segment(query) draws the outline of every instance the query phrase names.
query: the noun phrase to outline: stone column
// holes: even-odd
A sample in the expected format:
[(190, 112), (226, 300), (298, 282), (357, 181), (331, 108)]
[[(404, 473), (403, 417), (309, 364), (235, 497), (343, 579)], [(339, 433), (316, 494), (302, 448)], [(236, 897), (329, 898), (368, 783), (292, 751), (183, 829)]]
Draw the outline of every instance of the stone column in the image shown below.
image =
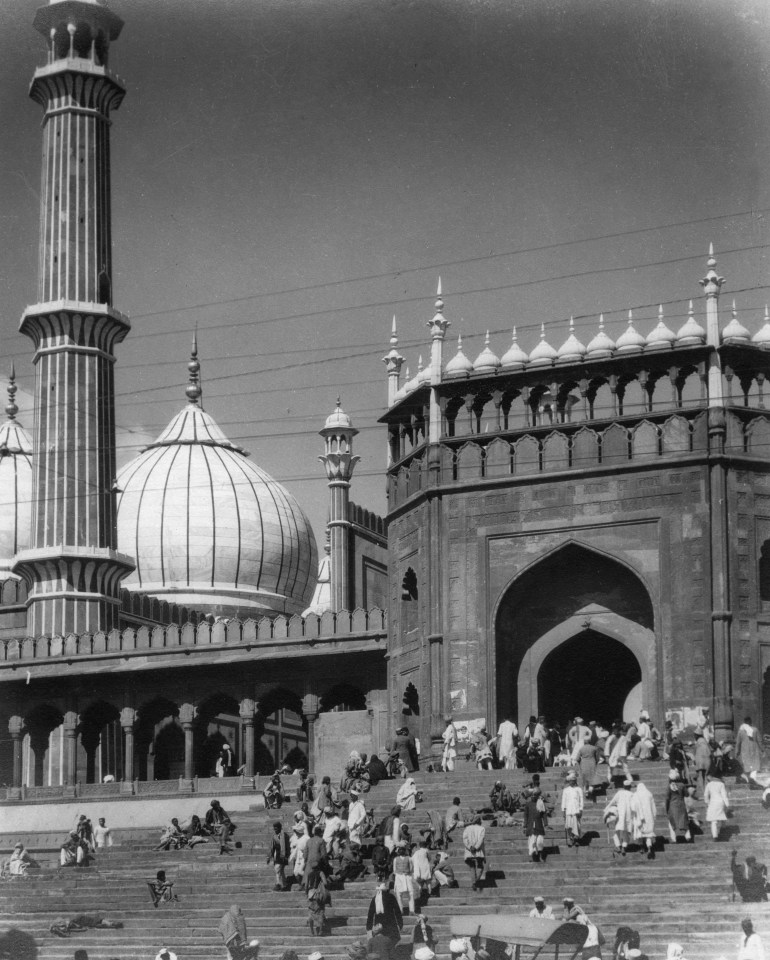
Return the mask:
[(314, 725), (319, 713), (320, 702), (319, 697), (313, 694), (307, 694), (302, 701), (303, 713), (307, 722), (308, 746), (307, 752), (308, 756), (308, 772), (313, 774), (315, 761)]
[(179, 713), (179, 718), (184, 734), (185, 755), (184, 764), (184, 779), (188, 781), (192, 781), (194, 774), (194, 734), (193, 725), (197, 714), (197, 710), (195, 706), (189, 703), (185, 703), (180, 706)]
[(13, 716), (9, 720), (8, 727), (13, 745), (13, 761), (12, 788), (19, 789), (22, 785), (22, 732), (24, 725), (23, 717)]
[(79, 720), (78, 714), (72, 710), (64, 714), (63, 724), (64, 740), (62, 761), (63, 767), (63, 778), (65, 786), (74, 786), (76, 782), (76, 749), (77, 727)]
[(244, 732), (244, 776), (249, 777), (255, 776), (255, 718), (257, 711), (257, 704), (253, 699), (245, 698), (239, 703), (239, 714), (241, 718)]
[(718, 739), (733, 738), (733, 705), (730, 583), (729, 552), (730, 535), (727, 498), (726, 421), (722, 359), (720, 353), (721, 337), (719, 326), (718, 298), (725, 278), (718, 277), (712, 245), (707, 262), (706, 276), (700, 281), (706, 296), (706, 320), (707, 342), (711, 348), (708, 373), (708, 426), (709, 502), (711, 549), (711, 630), (713, 701), (712, 713), (715, 735)]
[(137, 711), (132, 708), (123, 708), (120, 714), (120, 722), (124, 737), (124, 763), (123, 780), (127, 783), (132, 783), (134, 778), (134, 729), (138, 716)]

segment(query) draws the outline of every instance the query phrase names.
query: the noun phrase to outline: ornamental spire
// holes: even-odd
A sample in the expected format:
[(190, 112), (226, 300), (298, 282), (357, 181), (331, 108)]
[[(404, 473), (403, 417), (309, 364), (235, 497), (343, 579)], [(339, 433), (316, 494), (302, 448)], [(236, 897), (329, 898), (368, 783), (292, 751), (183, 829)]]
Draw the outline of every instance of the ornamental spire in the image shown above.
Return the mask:
[(15, 364), (12, 362), (11, 370), (9, 378), (9, 383), (7, 388), (8, 398), (8, 403), (4, 409), (9, 420), (14, 421), (18, 411), (18, 407), (15, 401), (15, 396), (17, 391), (15, 369)]
[(188, 363), (188, 385), (185, 392), (189, 402), (193, 404), (197, 405), (202, 395), (202, 389), (200, 383), (200, 363), (198, 359), (197, 332), (193, 336), (190, 359)]
[(707, 269), (706, 276), (700, 282), (707, 297), (714, 298), (718, 297), (721, 288), (724, 282), (724, 277), (719, 277), (715, 269), (717, 264), (714, 254), (713, 242), (709, 244), (709, 255), (707, 261)]
[(451, 322), (443, 316), (444, 302), (442, 295), (442, 288), (441, 277), (438, 278), (436, 299), (434, 305), (436, 313), (430, 321), (427, 321), (427, 325), (431, 330), (433, 340), (443, 340), (447, 329)]

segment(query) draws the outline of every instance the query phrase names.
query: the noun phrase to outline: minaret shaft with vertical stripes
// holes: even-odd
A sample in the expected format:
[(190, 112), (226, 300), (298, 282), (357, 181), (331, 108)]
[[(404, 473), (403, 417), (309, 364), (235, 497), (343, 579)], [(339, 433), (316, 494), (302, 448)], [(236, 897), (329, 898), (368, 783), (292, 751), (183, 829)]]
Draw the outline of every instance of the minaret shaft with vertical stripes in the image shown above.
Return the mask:
[(130, 559), (116, 553), (115, 493), (114, 346), (128, 334), (129, 321), (112, 307), (112, 276), (109, 131), (111, 110), (120, 105), (125, 89), (106, 67), (109, 42), (118, 36), (123, 22), (103, 5), (83, 0), (61, 0), (38, 10), (34, 24), (48, 42), (48, 63), (35, 72), (29, 95), (44, 108), (38, 292), (39, 302), (25, 311), (19, 329), (34, 342), (36, 371), (32, 540), (30, 549), (18, 555), (15, 569), (29, 583), (28, 630), (29, 635), (61, 635), (110, 629), (117, 624), (120, 581), (134, 567)]

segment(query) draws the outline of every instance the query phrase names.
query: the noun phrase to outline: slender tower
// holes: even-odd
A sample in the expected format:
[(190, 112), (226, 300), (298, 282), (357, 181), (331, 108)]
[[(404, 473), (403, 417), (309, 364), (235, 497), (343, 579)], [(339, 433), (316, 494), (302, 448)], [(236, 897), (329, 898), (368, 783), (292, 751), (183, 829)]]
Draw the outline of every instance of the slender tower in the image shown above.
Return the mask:
[(112, 281), (109, 130), (111, 109), (119, 107), (125, 88), (108, 69), (109, 44), (121, 33), (122, 21), (99, 0), (54, 0), (37, 12), (33, 26), (47, 39), (47, 64), (35, 71), (29, 95), (44, 108), (38, 291), (38, 303), (25, 310), (19, 329), (34, 342), (36, 374), (32, 535), (30, 549), (18, 554), (15, 569), (29, 585), (27, 634), (32, 635), (62, 635), (110, 629), (117, 625), (120, 582), (133, 567), (131, 559), (116, 552), (115, 496), (114, 347), (129, 333), (128, 319), (112, 308)]
[(326, 468), (330, 497), (328, 532), (330, 545), (331, 577), (331, 604), (334, 611), (349, 609), (352, 604), (349, 570), (349, 509), (350, 483), (354, 469), (361, 458), (352, 454), (352, 439), (359, 431), (354, 428), (349, 416), (342, 410), (338, 396), (336, 410), (327, 418), (324, 428), (319, 432), (325, 442), (325, 455), (319, 458)]

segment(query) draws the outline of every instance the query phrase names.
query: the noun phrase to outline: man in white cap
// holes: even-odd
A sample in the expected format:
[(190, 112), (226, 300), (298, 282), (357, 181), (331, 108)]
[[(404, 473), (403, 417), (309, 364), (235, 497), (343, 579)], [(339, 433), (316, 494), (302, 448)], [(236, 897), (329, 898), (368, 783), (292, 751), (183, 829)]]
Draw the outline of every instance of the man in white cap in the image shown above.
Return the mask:
[(414, 960), (435, 960), (435, 954), (431, 948), (427, 946), (417, 948), (414, 952)]
[(319, 951), (314, 951), (308, 955), (307, 960), (324, 960), (323, 954)]
[(567, 734), (568, 748), (571, 752), (578, 745), (590, 740), (592, 735), (590, 727), (586, 726), (581, 716), (576, 716)]
[(529, 918), (548, 920), (554, 920), (553, 913), (551, 906), (547, 905), (543, 897), (538, 895), (534, 897), (534, 906), (529, 913)]
[(613, 842), (616, 849), (622, 856), (626, 855), (627, 846), (632, 837), (634, 815), (631, 790), (634, 781), (626, 778), (605, 808), (604, 819), (608, 826), (612, 823), (613, 831)]
[(459, 960), (463, 957), (467, 957), (468, 946), (466, 940), (461, 938), (455, 938), (449, 941), (449, 948), (452, 960)]
[(563, 788), (561, 800), (561, 809), (564, 816), (565, 826), (565, 835), (567, 846), (571, 847), (577, 844), (582, 836), (581, 821), (584, 805), (584, 797), (583, 790), (577, 785), (577, 775), (573, 770), (567, 774), (565, 787)]
[(365, 826), (367, 814), (365, 805), (361, 797), (360, 791), (356, 788), (351, 788), (350, 793), (353, 800), (349, 808), (347, 825), (350, 843), (361, 845), (363, 838), (363, 830)]

